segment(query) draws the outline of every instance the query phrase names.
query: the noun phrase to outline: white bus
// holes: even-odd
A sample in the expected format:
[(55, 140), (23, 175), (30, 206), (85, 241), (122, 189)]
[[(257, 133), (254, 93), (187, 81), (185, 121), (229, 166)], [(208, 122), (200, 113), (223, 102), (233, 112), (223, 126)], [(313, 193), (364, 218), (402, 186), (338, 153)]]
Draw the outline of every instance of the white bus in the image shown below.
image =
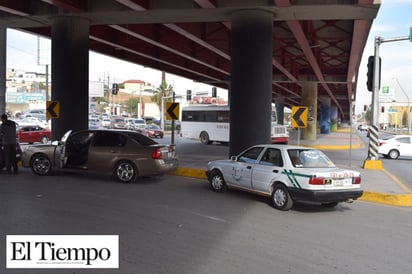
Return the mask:
[[(182, 108), (181, 135), (182, 137), (194, 139), (200, 139), (201, 143), (205, 144), (209, 144), (214, 141), (219, 142), (229, 142), (230, 120), (230, 115), (229, 106), (209, 105), (205, 105), (203, 106), (191, 106)], [(272, 118), (271, 137), (272, 143), (279, 143), (288, 144), (289, 134), (286, 126), (277, 124), (276, 111), (272, 108)]]

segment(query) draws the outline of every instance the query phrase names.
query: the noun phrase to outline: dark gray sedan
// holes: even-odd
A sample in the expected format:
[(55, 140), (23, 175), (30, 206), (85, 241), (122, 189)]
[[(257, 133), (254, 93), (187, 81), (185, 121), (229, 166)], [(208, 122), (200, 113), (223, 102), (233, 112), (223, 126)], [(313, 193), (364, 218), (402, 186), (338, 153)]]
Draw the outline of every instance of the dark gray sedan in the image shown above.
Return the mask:
[(70, 130), (62, 137), (61, 141), (55, 141), (50, 144), (36, 145), (29, 146), (23, 151), (22, 162), (24, 167), (30, 167), (35, 174), (40, 175), (47, 175), (54, 169), (67, 169), (85, 171), (90, 171), (96, 173), (110, 173), (118, 180), (125, 183), (134, 182), (138, 176), (147, 176), (160, 175), (178, 168), (178, 161), (175, 150), (175, 146), (171, 145), (162, 145), (139, 133), (125, 130), (85, 130), (74, 132)]

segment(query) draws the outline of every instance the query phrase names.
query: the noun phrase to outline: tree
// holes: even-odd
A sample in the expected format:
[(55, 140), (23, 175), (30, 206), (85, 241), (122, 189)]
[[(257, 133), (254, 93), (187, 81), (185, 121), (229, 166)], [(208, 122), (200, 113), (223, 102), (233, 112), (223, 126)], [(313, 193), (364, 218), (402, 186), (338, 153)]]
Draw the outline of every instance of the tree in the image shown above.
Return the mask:
[[(163, 97), (171, 97), (173, 94), (173, 88), (171, 85), (167, 85), (166, 81), (162, 81), (162, 82), (159, 86), (154, 92), (154, 94), (151, 98), (152, 102), (154, 102), (158, 105), (160, 112), (161, 110), (161, 102)], [(168, 99), (165, 101), (172, 101), (172, 98)]]
[(125, 107), (127, 112), (131, 114), (134, 112), (137, 118), (138, 112), (138, 104), (140, 103), (140, 99), (135, 97), (131, 97), (131, 98), (124, 102), (123, 104)]
[(368, 108), (365, 114), (365, 119), (370, 125), (374, 124), (372, 122), (372, 113), (370, 108)]

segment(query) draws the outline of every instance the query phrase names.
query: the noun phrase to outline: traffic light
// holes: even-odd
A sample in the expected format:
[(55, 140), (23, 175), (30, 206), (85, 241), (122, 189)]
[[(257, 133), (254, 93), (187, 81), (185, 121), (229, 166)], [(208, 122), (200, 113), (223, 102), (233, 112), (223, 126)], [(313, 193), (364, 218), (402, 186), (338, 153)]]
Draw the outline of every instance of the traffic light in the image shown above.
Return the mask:
[(191, 90), (187, 90), (186, 99), (187, 101), (191, 101), (191, 97), (192, 91)]
[(367, 105), (364, 105), (364, 111), (367, 111), (368, 107)]
[(212, 87), (212, 97), (217, 97), (217, 88), (216, 87)]
[(369, 56), (368, 60), (367, 69), (367, 87), (368, 91), (373, 91), (374, 71), (374, 56)]
[(385, 111), (385, 106), (381, 106), (381, 112), (384, 113)]
[(112, 86), (112, 93), (113, 95), (117, 95), (118, 93), (119, 87), (117, 83), (113, 83)]
[[(369, 56), (368, 60), (367, 69), (367, 87), (368, 91), (373, 91), (374, 77), (375, 77), (374, 72), (374, 61), (375, 57), (373, 56)], [(380, 56), (379, 58), (379, 62), (378, 75), (375, 76), (378, 77), (378, 84), (377, 88), (379, 91), (380, 87), (381, 69), (381, 64), (382, 62)]]

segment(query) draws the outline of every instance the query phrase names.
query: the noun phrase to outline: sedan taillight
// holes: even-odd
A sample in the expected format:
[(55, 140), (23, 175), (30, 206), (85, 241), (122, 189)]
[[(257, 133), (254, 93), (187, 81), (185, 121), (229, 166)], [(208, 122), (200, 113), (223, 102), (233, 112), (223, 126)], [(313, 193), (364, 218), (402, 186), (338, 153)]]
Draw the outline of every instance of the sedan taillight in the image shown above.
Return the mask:
[(158, 148), (154, 150), (151, 155), (152, 159), (162, 159), (162, 153), (160, 149)]
[(360, 184), (361, 182), (361, 177), (360, 176), (358, 177), (353, 177), (352, 180), (352, 184)]
[(314, 185), (324, 185), (325, 183), (325, 178), (321, 177), (313, 177), (309, 179), (309, 184)]

